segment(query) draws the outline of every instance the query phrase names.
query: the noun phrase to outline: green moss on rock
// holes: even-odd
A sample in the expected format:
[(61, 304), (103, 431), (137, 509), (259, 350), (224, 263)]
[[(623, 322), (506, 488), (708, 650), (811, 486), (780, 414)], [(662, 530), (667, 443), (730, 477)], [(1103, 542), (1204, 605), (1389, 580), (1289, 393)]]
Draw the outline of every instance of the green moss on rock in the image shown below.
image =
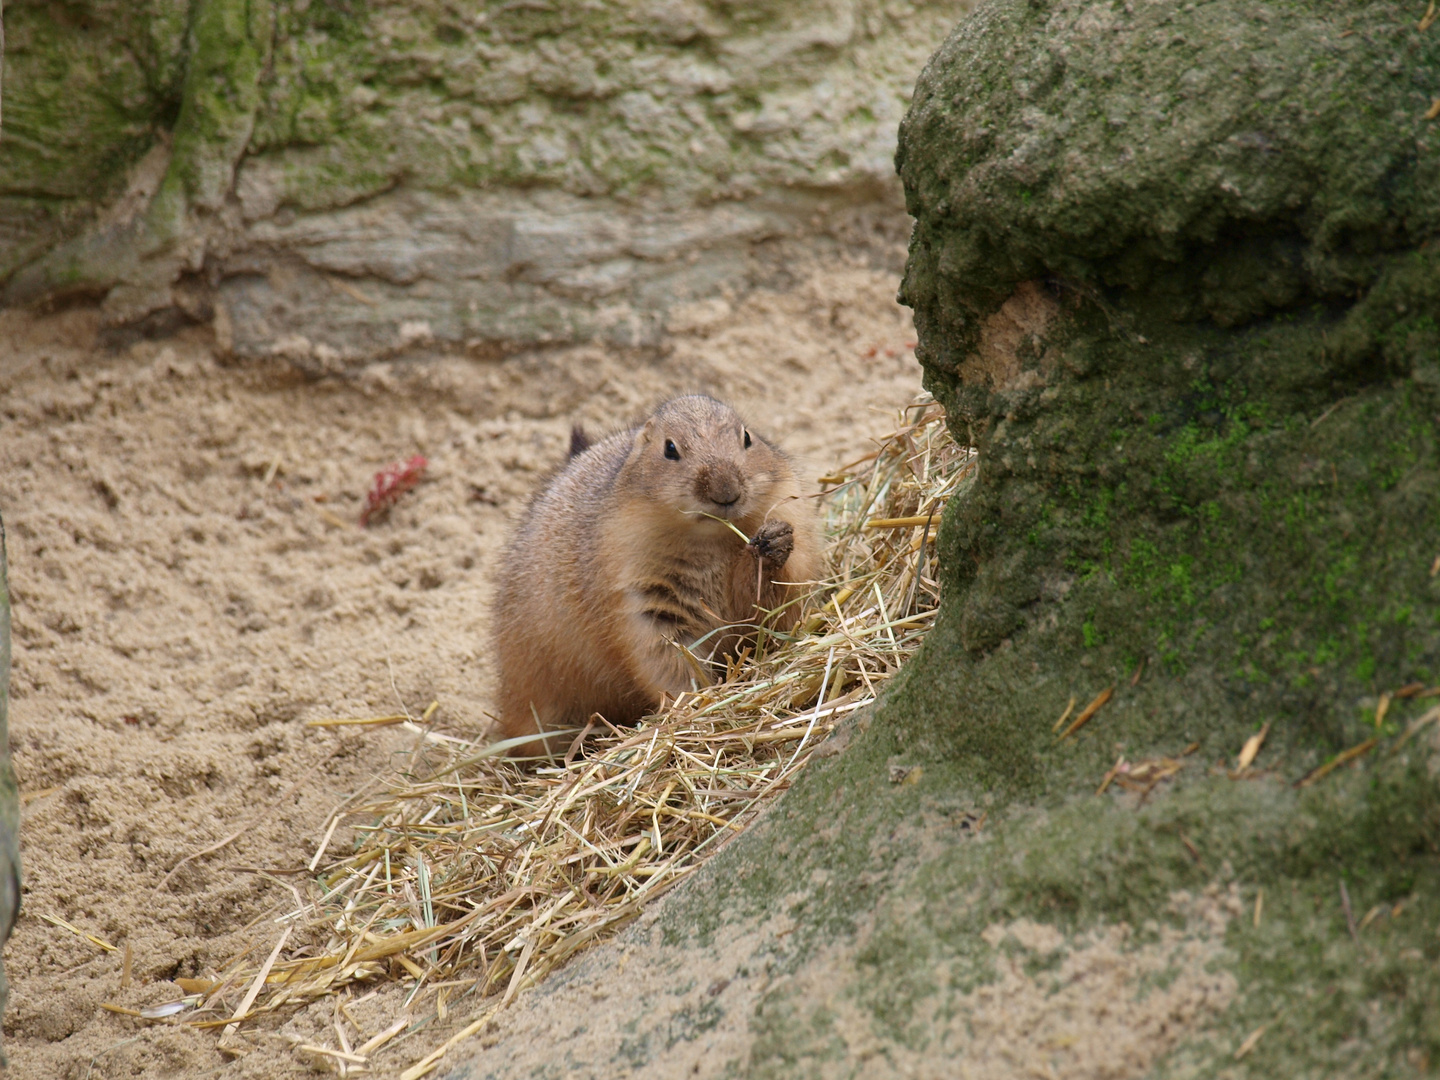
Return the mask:
[(271, 0), (196, 0), (192, 11), (189, 54), (169, 168), (148, 213), (152, 246), (161, 247), (181, 237), (189, 210), (218, 212), (233, 189), (235, 168), (248, 147), (261, 97), (260, 82), (269, 64), (275, 29), (275, 12)]
[[(1387, 5), (1150, 5), (1131, 17), (1120, 6), (993, 4), (964, 26), (929, 64), (904, 129), (898, 159), (917, 224), (902, 297), (915, 306), (928, 382), (983, 453), (973, 497), (954, 507), (943, 538), (951, 614), (904, 684), (939, 746), (993, 760), (995, 739), (980, 732), (1014, 730), (1020, 709), (1049, 710), (1112, 683), (1123, 687), (1104, 715), (1107, 738), (1150, 746), (1201, 738), (1228, 752), (1265, 719), (1298, 772), (1361, 737), (1362, 699), (1440, 674), (1440, 590), (1431, 574), (1440, 509), (1434, 326), (1440, 265), (1424, 247), (1440, 212), (1415, 72), (1440, 73), (1440, 46), (1414, 30), (1406, 11)], [(937, 688), (1022, 650), (1063, 681), (981, 723), (938, 720)], [(1030, 793), (1062, 791), (1042, 743), (1025, 763), (994, 771)], [(1038, 312), (1018, 346), (1004, 332), (1020, 300)], [(1148, 48), (1159, 41), (1171, 62), (1156, 68)], [(1133, 691), (1125, 677), (1143, 662), (1150, 666)]]
[(92, 200), (123, 180), (124, 168), (143, 154), (160, 128), (174, 122), (184, 70), (188, 0), (91, 0), (48, 3), (12, 3), (4, 7), (6, 38), (4, 152), (0, 157), (0, 193)]
[(187, 0), (94, 0), (48, 3), (14, 3), (5, 4), (4, 152), (0, 154), (0, 281), (85, 225), (100, 206), (121, 192), (127, 171), (172, 123), (179, 106), (189, 5)]

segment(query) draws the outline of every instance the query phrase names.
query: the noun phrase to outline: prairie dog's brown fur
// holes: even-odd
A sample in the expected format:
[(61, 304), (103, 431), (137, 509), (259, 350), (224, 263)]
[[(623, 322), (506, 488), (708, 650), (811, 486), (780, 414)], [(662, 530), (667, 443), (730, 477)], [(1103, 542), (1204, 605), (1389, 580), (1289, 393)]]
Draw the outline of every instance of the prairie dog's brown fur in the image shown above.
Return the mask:
[[(500, 736), (505, 739), (583, 725), (596, 711), (613, 723), (634, 721), (669, 696), (693, 689), (694, 670), (673, 642), (690, 645), (708, 634), (696, 653), (718, 659), (736, 653), (751, 626), (796, 597), (796, 584), (815, 579), (819, 566), (819, 545), (812, 507), (803, 499), (787, 457), (747, 428), (733, 409), (711, 398), (695, 394), (661, 404), (643, 425), (590, 444), (577, 428), (568, 462), (532, 502), (504, 556), (494, 615), (494, 654), (498, 659)], [(513, 754), (557, 753), (569, 745), (572, 735), (520, 745)], [(770, 621), (781, 630), (795, 625), (799, 604), (791, 604)], [(726, 518), (752, 540), (748, 546), (726, 525), (701, 514)]]

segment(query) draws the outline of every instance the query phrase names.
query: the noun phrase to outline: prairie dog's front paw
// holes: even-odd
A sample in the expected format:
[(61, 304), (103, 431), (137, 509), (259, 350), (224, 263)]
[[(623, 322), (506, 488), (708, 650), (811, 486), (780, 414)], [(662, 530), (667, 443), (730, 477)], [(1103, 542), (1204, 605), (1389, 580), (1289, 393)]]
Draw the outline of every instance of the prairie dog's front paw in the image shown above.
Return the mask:
[(773, 518), (765, 522), (756, 532), (749, 542), (746, 550), (773, 569), (780, 569), (789, 558), (794, 548), (794, 528), (790, 522)]

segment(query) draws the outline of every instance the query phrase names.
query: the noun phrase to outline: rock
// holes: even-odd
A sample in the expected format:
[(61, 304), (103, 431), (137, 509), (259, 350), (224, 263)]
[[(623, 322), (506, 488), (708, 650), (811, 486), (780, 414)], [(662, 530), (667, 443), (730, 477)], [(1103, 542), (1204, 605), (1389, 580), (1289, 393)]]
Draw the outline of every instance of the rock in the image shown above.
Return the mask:
[[(1440, 264), (1426, 246), (1440, 226), (1439, 139), (1417, 78), (1440, 74), (1440, 39), (1419, 32), (1399, 5), (1369, 4), (1338, 26), (1331, 5), (1111, 5), (990, 3), (947, 41), (922, 74), (896, 157), (916, 225), (901, 298), (914, 307), (928, 384), (948, 406), (952, 428), (977, 440), (983, 463), (972, 497), (952, 508), (942, 540), (966, 663), (1012, 665), (989, 653), (1007, 636), (1057, 677), (1090, 656), (1088, 679), (1122, 680), (1148, 660), (1155, 686), (1135, 691), (1137, 717), (1116, 724), (1116, 739), (1212, 738), (1229, 751), (1270, 717), (1298, 767), (1361, 739), (1359, 699), (1439, 674), (1433, 523), (1440, 514), (1432, 369), (1440, 302)], [(1013, 736), (1009, 708), (980, 725), (954, 720), (958, 746)], [(1038, 758), (1005, 781), (1034, 791), (1051, 787)], [(954, 661), (933, 638), (917, 672)], [(1399, 79), (1386, 66), (1399, 57), (1413, 74)]]
[[(273, 0), (87, 0), (12, 8), (7, 152), (0, 164), (0, 301), (13, 304), (80, 297), (100, 299), (111, 324), (155, 328), (186, 320), (213, 320), (220, 346), (239, 356), (279, 355), (315, 373), (400, 352), (498, 355), (529, 345), (599, 339), (627, 346), (656, 344), (671, 308), (783, 279), (786, 264), (803, 251), (888, 259), (905, 226), (889, 159), (916, 68), (972, 0), (765, 0), (736, 7), (663, 0), (455, 7), (426, 4), (280, 3)], [(431, 333), (406, 339), (402, 326), (424, 323)]]
[[(921, 75), (896, 156), (916, 225), (901, 298), (914, 306), (927, 384), (946, 405), (952, 429), (980, 447), (979, 478), (947, 508), (939, 540), (945, 586), (939, 624), (843, 753), (814, 761), (767, 819), (728, 847), (621, 943), (626, 959), (596, 952), (502, 1020), (457, 1076), (842, 1076), (1006, 1076), (1427, 1075), (1440, 1055), (1440, 969), (1433, 963), (1440, 862), (1440, 711), (1419, 694), (1440, 683), (1440, 376), (1440, 258), (1432, 249), (1440, 203), (1429, 95), (1440, 83), (1440, 35), (1418, 31), (1415, 6), (1384, 2), (990, 0), (950, 37)], [(1242, 746), (1268, 722), (1267, 737), (1249, 769), (1236, 771)], [(1066, 713), (1088, 721), (1065, 740), (1054, 733)], [(892, 764), (918, 770), (916, 783), (891, 783)], [(732, 979), (719, 998), (701, 997), (715, 977)]]

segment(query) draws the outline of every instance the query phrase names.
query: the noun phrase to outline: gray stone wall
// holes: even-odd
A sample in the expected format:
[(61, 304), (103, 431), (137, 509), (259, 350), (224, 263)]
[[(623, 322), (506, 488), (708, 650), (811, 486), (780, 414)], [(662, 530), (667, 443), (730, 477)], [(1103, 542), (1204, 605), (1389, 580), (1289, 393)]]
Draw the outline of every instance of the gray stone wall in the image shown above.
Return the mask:
[(896, 130), (920, 65), (971, 4), (964, 0), (820, 0), (704, 3), (681, 0), (599, 0), (593, 3), (443, 3), (426, 0), (156, 0), (140, 5), (82, 0), (10, 7), (11, 63), (5, 74), (12, 142), (0, 164), (0, 277), (8, 304), (82, 297), (100, 299), (112, 323), (215, 317), (219, 339), (242, 355), (279, 354), (321, 370), (413, 348), (492, 350), (598, 337), (629, 345), (656, 341), (671, 304), (776, 278), (793, 252), (787, 242), (826, 236), (832, 249), (894, 248), (906, 227), (891, 162)]

